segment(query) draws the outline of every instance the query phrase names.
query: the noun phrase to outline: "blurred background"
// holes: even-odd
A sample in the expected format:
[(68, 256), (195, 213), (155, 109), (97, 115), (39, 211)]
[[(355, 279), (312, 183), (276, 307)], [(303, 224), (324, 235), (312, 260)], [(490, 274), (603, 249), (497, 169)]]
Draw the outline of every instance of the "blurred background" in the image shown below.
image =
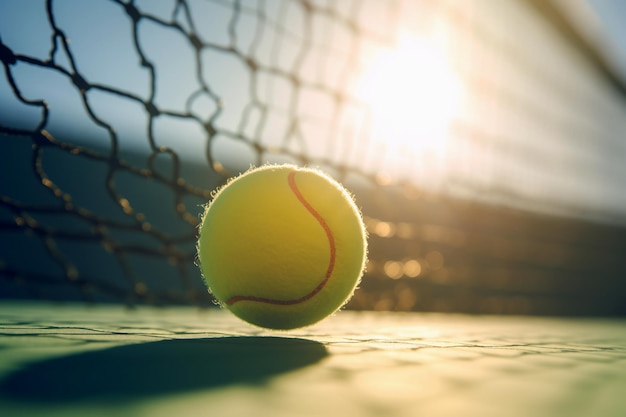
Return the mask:
[(127, 1), (15, 0), (0, 3), (0, 276), (0, 299), (83, 300), (93, 302), (214, 305), (195, 264), (196, 230), (202, 207), (211, 197), (211, 191), (251, 165), (282, 162), (319, 167), (341, 181), (355, 194), (370, 233), (370, 260), (360, 288), (347, 309), (550, 315), (626, 315), (626, 140), (626, 4), (618, 0), (396, 0), (197, 0)]

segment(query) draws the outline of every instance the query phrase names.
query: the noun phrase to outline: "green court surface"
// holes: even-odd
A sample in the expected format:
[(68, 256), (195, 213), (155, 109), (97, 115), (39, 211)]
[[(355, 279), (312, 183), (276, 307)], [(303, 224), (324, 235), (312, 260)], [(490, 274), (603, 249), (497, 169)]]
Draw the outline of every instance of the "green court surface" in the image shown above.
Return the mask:
[(139, 308), (131, 310), (116, 306), (3, 302), (0, 306), (0, 416), (374, 416), (626, 416), (626, 320), (576, 319), (419, 314), (342, 312), (314, 326), (289, 332), (276, 332), (257, 329), (241, 322), (225, 311), (190, 308)]

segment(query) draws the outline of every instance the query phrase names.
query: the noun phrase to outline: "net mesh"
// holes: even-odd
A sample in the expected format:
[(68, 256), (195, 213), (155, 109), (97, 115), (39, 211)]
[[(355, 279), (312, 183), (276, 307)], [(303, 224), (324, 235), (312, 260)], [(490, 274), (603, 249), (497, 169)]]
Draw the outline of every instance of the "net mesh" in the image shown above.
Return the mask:
[[(501, 312), (623, 312), (620, 254), (626, 240), (622, 227), (624, 198), (618, 193), (626, 172), (621, 162), (626, 150), (618, 134), (625, 129), (626, 102), (622, 93), (578, 46), (560, 34), (530, 1), (483, 2), (267, 1), (216, 0), (155, 2), (110, 0), (92, 3), (49, 0), (29, 6), (5, 3), (0, 24), (0, 57), (5, 77), (0, 81), (1, 135), (0, 220), (2, 247), (0, 254), (0, 287), (6, 296), (139, 302), (209, 304), (211, 300), (194, 265), (196, 230), (202, 205), (211, 199), (211, 190), (251, 164), (278, 162), (320, 166), (351, 187), (363, 209), (371, 238), (371, 259), (363, 285), (350, 307), (376, 309)], [(446, 153), (424, 140), (399, 141), (403, 119), (377, 120), (381, 105), (362, 96), (358, 85), (382, 51), (396, 47), (407, 27), (453, 46), (446, 57), (464, 87), (465, 112), (454, 115), (446, 126)], [(394, 84), (392, 75), (383, 91), (396, 89), (417, 139), (435, 134), (424, 129), (434, 97), (420, 107), (419, 92)], [(586, 310), (577, 297), (591, 293)], [(512, 28), (526, 28), (523, 42)], [(378, 98), (384, 106), (394, 99)]]

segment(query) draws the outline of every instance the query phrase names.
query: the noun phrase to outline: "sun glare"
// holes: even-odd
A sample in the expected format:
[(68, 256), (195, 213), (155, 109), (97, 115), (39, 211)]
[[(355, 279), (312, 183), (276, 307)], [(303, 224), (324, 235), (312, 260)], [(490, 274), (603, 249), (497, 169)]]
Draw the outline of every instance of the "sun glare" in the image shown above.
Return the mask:
[(406, 35), (400, 37), (395, 48), (382, 51), (375, 56), (366, 67), (356, 86), (356, 96), (367, 104), (372, 112), (372, 127), (374, 136), (385, 141), (385, 146), (393, 149), (388, 151), (404, 153), (409, 152), (420, 158), (434, 158), (441, 160), (445, 155), (448, 143), (448, 134), (452, 119), (460, 112), (462, 91), (460, 82), (454, 73), (443, 49), (427, 38)]

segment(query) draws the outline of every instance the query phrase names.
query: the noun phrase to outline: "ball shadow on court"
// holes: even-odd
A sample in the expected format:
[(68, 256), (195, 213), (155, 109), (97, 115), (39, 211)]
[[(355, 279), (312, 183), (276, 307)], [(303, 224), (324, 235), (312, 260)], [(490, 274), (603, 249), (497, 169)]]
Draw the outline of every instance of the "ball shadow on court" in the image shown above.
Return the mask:
[(204, 389), (232, 384), (263, 384), (271, 377), (314, 364), (328, 355), (326, 349), (322, 343), (304, 339), (276, 337), (225, 337), (219, 338), (165, 340), (161, 341), (121, 346), (56, 358), (30, 364), (0, 381), (0, 395), (15, 400), (45, 402), (63, 402), (97, 400), (135, 401), (144, 397)]

